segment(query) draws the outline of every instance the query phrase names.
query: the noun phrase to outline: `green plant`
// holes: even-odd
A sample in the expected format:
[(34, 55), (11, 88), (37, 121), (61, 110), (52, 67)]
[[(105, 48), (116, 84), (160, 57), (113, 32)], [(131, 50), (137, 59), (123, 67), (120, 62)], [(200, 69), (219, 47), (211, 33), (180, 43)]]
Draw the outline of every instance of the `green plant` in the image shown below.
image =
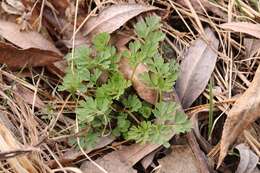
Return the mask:
[[(87, 144), (93, 144), (95, 139), (101, 136), (109, 134), (142, 143), (150, 142), (160, 144), (169, 145), (167, 141), (169, 136), (174, 132), (178, 133), (190, 130), (190, 124), (185, 115), (177, 111), (177, 106), (175, 103), (162, 101), (162, 93), (171, 91), (178, 74), (178, 66), (174, 61), (166, 62), (161, 56), (158, 50), (160, 41), (164, 40), (165, 36), (160, 30), (160, 17), (151, 16), (136, 24), (135, 29), (138, 39), (129, 44), (129, 51), (125, 51), (121, 55), (117, 54), (115, 47), (109, 44), (110, 36), (106, 33), (101, 33), (94, 38), (93, 47), (81, 47), (75, 50), (74, 58), (70, 53), (67, 57), (69, 65), (63, 83), (60, 87), (61, 91), (67, 90), (73, 95), (78, 95), (81, 100), (78, 106), (75, 110), (81, 131), (85, 129), (87, 133), (81, 141), (85, 147)], [(147, 86), (152, 88), (158, 92), (158, 101), (154, 106), (140, 99), (131, 89), (131, 80), (126, 80), (118, 69), (117, 65), (123, 55), (127, 57), (132, 68), (136, 71), (138, 65), (141, 63), (147, 65), (148, 71), (140, 76), (141, 79)], [(108, 76), (107, 80), (101, 82), (102, 75)]]

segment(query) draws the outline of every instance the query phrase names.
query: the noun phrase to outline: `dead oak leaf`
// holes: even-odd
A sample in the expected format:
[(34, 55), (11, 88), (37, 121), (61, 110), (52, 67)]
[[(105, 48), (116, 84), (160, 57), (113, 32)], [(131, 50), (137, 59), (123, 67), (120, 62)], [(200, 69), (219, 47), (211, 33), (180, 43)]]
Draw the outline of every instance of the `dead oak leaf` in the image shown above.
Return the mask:
[(232, 108), (229, 112), (223, 128), (222, 136), (220, 146), (220, 154), (218, 164), (218, 168), (226, 156), (226, 155), (230, 145), (232, 144), (243, 131), (245, 129), (258, 118), (260, 117), (260, 94), (259, 90), (260, 86), (260, 66), (258, 66), (258, 68), (255, 74), (255, 76), (252, 82), (249, 87), (244, 93), (241, 97), (238, 98), (236, 102)]

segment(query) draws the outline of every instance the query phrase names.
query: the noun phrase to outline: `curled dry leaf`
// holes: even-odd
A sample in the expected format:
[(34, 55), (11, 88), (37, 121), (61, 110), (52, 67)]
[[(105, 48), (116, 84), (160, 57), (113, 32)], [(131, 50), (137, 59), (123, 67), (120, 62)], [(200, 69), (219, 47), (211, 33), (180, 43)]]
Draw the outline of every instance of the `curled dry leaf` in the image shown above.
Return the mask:
[(249, 147), (244, 144), (240, 144), (236, 146), (236, 149), (238, 149), (240, 156), (240, 161), (236, 171), (236, 173), (254, 173), (252, 172), (256, 169), (258, 169), (257, 166), (259, 159), (257, 155), (253, 152), (251, 151)]
[(222, 136), (220, 146), (220, 154), (218, 164), (219, 167), (226, 155), (230, 145), (232, 144), (243, 131), (245, 129), (258, 118), (260, 117), (260, 94), (259, 90), (260, 86), (260, 66), (258, 66), (258, 68), (255, 74), (255, 76), (252, 82), (249, 87), (244, 93), (243, 95), (239, 97), (232, 108), (229, 112), (223, 128)]
[(87, 22), (84, 27), (84, 34), (89, 36), (90, 38), (94, 35), (102, 32), (106, 32), (111, 33), (120, 27), (129, 20), (134, 17), (140, 14), (141, 13), (153, 10), (158, 9), (157, 7), (149, 6), (138, 4), (119, 4), (117, 5), (113, 5), (107, 8), (101, 12), (98, 16), (90, 18)]
[(34, 48), (24, 49), (18, 49), (16, 48), (11, 45), (0, 42), (0, 64), (5, 64), (10, 67), (20, 68), (27, 67), (45, 66), (50, 64), (61, 59), (61, 56), (54, 52), (46, 50), (42, 50)]
[(201, 37), (197, 39), (194, 43), (187, 51), (184, 56), (184, 59), (181, 64), (181, 70), (179, 78), (176, 83), (176, 91), (182, 104), (183, 108), (188, 108), (197, 98), (204, 90), (207, 84), (214, 69), (216, 62), (218, 54), (214, 51), (218, 49), (219, 41), (215, 36), (213, 32), (210, 28), (206, 28), (205, 31), (207, 41), (204, 41)]
[(255, 24), (247, 22), (231, 22), (229, 23), (225, 23), (220, 25), (221, 28), (225, 29), (229, 29), (234, 31), (248, 34), (258, 38), (260, 38), (260, 24)]

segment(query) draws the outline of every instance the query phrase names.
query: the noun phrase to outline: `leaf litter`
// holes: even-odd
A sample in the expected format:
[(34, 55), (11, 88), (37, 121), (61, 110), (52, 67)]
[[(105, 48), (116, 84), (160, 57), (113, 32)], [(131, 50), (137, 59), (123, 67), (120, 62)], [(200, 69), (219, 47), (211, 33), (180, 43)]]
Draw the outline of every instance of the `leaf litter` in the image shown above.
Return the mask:
[[(18, 167), (28, 172), (43, 172), (69, 170), (77, 172), (80, 166), (82, 172), (98, 171), (92, 162), (86, 161), (84, 155), (70, 141), (81, 135), (76, 133), (73, 129), (75, 125), (74, 112), (77, 102), (71, 98), (67, 100), (67, 94), (56, 90), (61, 80), (58, 76), (64, 74), (66, 64), (61, 64), (63, 57), (72, 47), (70, 38), (73, 34), (73, 20), (77, 11), (77, 18), (76, 28), (86, 19), (86, 24), (79, 31), (75, 41), (76, 45), (87, 44), (92, 37), (98, 33), (106, 31), (115, 35), (130, 31), (130, 35), (121, 42), (116, 36), (114, 42), (119, 50), (125, 50), (128, 45), (129, 40), (133, 40), (135, 35), (132, 31), (132, 24), (144, 17), (155, 13), (159, 14), (163, 10), (167, 11), (163, 17), (163, 25), (162, 29), (167, 35), (167, 41), (160, 46), (160, 52), (172, 52), (169, 58), (181, 59), (181, 72), (176, 86), (177, 96), (174, 90), (168, 93), (164, 93), (163, 99), (169, 101), (180, 100), (188, 115), (193, 116), (189, 111), (200, 112), (203, 108), (204, 114), (196, 114), (196, 135), (191, 134), (171, 137), (171, 148), (176, 148), (180, 139), (187, 139), (182, 153), (175, 149), (171, 154), (162, 154), (168, 149), (152, 144), (140, 145), (112, 139), (98, 147), (84, 151), (97, 163), (110, 172), (115, 172), (119, 169), (123, 172), (148, 172), (159, 169), (165, 171), (184, 168), (188, 171), (201, 171), (207, 172), (209, 167), (216, 170), (218, 153), (220, 156), (218, 172), (243, 172), (254, 169), (258, 171), (255, 165), (256, 159), (253, 147), (247, 139), (250, 147), (237, 146), (240, 152), (240, 162), (233, 162), (231, 155), (226, 155), (230, 147), (238, 145), (237, 138), (244, 138), (240, 134), (249, 126), (259, 127), (258, 118), (258, 69), (259, 60), (257, 54), (259, 47), (257, 39), (252, 40), (252, 36), (259, 38), (258, 23), (259, 10), (253, 1), (248, 5), (239, 0), (230, 5), (228, 1), (189, 1), (193, 7), (191, 14), (186, 2), (155, 1), (151, 3), (144, 1), (134, 4), (105, 1), (79, 1), (79, 6), (75, 9), (75, 3), (67, 0), (57, 1), (36, 1), (16, 1), (2, 1), (0, 23), (1, 44), (0, 49), (0, 63), (8, 65), (2, 67), (0, 73), (0, 82), (3, 87), (0, 92), (1, 102), (0, 111), (5, 118), (0, 119), (1, 130), (6, 132), (2, 140), (0, 169), (6, 171), (10, 169), (14, 172), (19, 172)], [(142, 64), (138, 67), (135, 75), (131, 78), (132, 71), (126, 58), (120, 62), (121, 71), (127, 79), (132, 79), (134, 87), (140, 98), (153, 104), (156, 99), (157, 93), (142, 82), (138, 74), (147, 72), (147, 67)], [(212, 111), (214, 123), (211, 140), (207, 140), (208, 111)], [(213, 101), (209, 98), (210, 92), (207, 87), (210, 78), (213, 82), (214, 87), (220, 88), (219, 93), (213, 93)], [(213, 157), (213, 163), (209, 166), (210, 155), (217, 146), (221, 142), (220, 149)], [(139, 161), (149, 154), (149, 162), (142, 169)], [(201, 26), (208, 26), (205, 30), (206, 38), (197, 33)], [(4, 160), (8, 153), (18, 154), (22, 158), (14, 157)], [(47, 67), (42, 76), (38, 75), (41, 66)], [(30, 75), (22, 76), (24, 68), (30, 70)], [(12, 15), (18, 16), (20, 21), (16, 24)], [(213, 103), (214, 109), (210, 110), (207, 106), (209, 102)], [(36, 5), (31, 16), (26, 12)], [(12, 150), (10, 140), (18, 144)], [(39, 88), (40, 95), (34, 93), (35, 87)], [(185, 164), (191, 159), (190, 164), (194, 166), (188, 168)], [(252, 141), (257, 144), (257, 137), (252, 136)], [(181, 57), (177, 56), (185, 48), (185, 52)], [(46, 130), (50, 124), (54, 127), (50, 131)], [(246, 16), (244, 21), (236, 16)], [(41, 32), (35, 32), (34, 28), (40, 28)], [(25, 30), (23, 24), (31, 25)], [(185, 156), (177, 156), (173, 153), (181, 154)], [(40, 79), (40, 84), (33, 82)], [(33, 148), (39, 147), (41, 152)], [(197, 23), (202, 24), (198, 29)], [(53, 67), (54, 63), (60, 65)], [(207, 149), (203, 147), (206, 143)], [(55, 124), (51, 123), (56, 119)]]
[(187, 51), (184, 55), (184, 59), (182, 60), (181, 67), (181, 71), (178, 79), (176, 83), (176, 91), (179, 97), (183, 107), (186, 108), (190, 107), (191, 105), (204, 90), (207, 85), (215, 66), (217, 59), (218, 55), (216, 51), (218, 49), (219, 43), (218, 39), (215, 36), (211, 29), (207, 28), (205, 30), (206, 35), (205, 42), (202, 38), (198, 38), (191, 47), (189, 47)]

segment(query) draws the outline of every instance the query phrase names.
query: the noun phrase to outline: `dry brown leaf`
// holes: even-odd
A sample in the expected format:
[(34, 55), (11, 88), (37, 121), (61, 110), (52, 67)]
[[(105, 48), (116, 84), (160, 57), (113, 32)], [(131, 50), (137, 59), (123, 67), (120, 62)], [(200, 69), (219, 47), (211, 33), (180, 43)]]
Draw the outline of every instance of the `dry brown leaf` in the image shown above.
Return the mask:
[[(65, 152), (64, 155), (61, 155), (58, 160), (62, 165), (69, 165), (77, 160), (78, 160), (82, 157), (83, 153), (81, 151), (77, 150), (74, 148), (75, 149), (71, 149)], [(97, 142), (96, 146), (84, 152), (88, 153), (92, 152), (91, 151), (99, 149), (104, 147), (108, 145), (114, 141), (115, 139), (115, 137), (111, 136), (108, 136), (104, 137), (100, 137)], [(56, 168), (60, 166), (59, 165), (56, 160), (52, 160), (48, 161), (48, 166), (52, 168)]]
[[(137, 171), (132, 168), (132, 165), (129, 165), (128, 162), (125, 162), (124, 158), (122, 158), (119, 152), (115, 151), (106, 155), (102, 158), (100, 158), (94, 161), (98, 164), (103, 168), (109, 173), (119, 172), (126, 173), (137, 173)], [(84, 173), (100, 173), (101, 171), (92, 163), (87, 161), (82, 164), (80, 168), (83, 172)]]
[(41, 99), (40, 99), (38, 95), (35, 95), (34, 97), (34, 92), (27, 88), (19, 84), (17, 84), (15, 88), (15, 94), (19, 97), (24, 101), (29, 104), (41, 109), (45, 107), (45, 105)]
[(7, 0), (9, 1), (4, 2), (6, 1), (2, 1), (1, 4), (2, 9), (6, 12), (10, 14), (13, 14), (20, 15), (25, 11), (25, 7), (23, 5), (21, 1), (13, 0)]
[(18, 49), (16, 48), (11, 45), (3, 43), (0, 42), (0, 64), (5, 64), (10, 67), (20, 68), (27, 67), (45, 66), (57, 61), (61, 59), (62, 57), (56, 53), (51, 51), (46, 50), (42, 50), (34, 48), (24, 49), (25, 50)]
[[(20, 149), (25, 146), (23, 146), (18, 142), (7, 128), (2, 124), (0, 124), (0, 151), (5, 152), (12, 150)], [(32, 162), (32, 161), (29, 160), (27, 156), (21, 156), (17, 157), (14, 157), (6, 160), (14, 170), (16, 170), (16, 172), (21, 172), (21, 171), (25, 173), (38, 173), (37, 169), (34, 166)]]
[(247, 22), (232, 22), (230, 23), (225, 23), (220, 25), (221, 28), (225, 29), (229, 29), (234, 31), (248, 34), (258, 38), (260, 38), (260, 24), (255, 24)]
[(113, 5), (107, 8), (100, 13), (97, 17), (93, 17), (88, 20), (84, 27), (84, 35), (86, 35), (90, 36), (90, 38), (94, 35), (98, 33), (105, 32), (111, 33), (120, 27), (129, 20), (134, 17), (140, 14), (141, 13), (153, 10), (158, 9), (157, 7), (138, 4), (119, 4), (117, 5)]
[[(121, 73), (122, 72), (125, 78), (132, 81), (134, 87), (137, 93), (141, 98), (150, 103), (153, 104), (156, 102), (156, 98), (157, 94), (156, 91), (146, 86), (139, 78), (140, 74), (141, 74), (147, 71), (147, 68), (142, 64), (138, 65), (133, 76), (133, 77), (132, 77), (133, 69), (130, 66), (127, 58), (121, 58), (119, 65), (119, 69)], [(131, 76), (132, 78), (131, 80)]]
[(260, 117), (260, 94), (259, 90), (260, 86), (260, 66), (258, 66), (258, 68), (255, 74), (255, 76), (252, 82), (249, 87), (243, 94), (243, 95), (238, 98), (235, 103), (231, 110), (229, 112), (223, 128), (222, 136), (220, 146), (220, 154), (218, 164), (219, 167), (226, 155), (230, 145), (232, 144), (243, 131), (245, 129), (258, 118)]
[(61, 55), (60, 51), (49, 41), (45, 39), (42, 35), (37, 32), (32, 31), (30, 32), (25, 32), (20, 31), (20, 26), (14, 23), (6, 21), (0, 20), (0, 35), (10, 42), (19, 47), (23, 49), (26, 49), (33, 48), (47, 51), (51, 51), (59, 55)]
[(215, 50), (219, 49), (218, 48), (219, 42), (210, 28), (205, 29), (205, 33), (207, 37), (207, 42), (202, 39), (201, 37), (197, 39), (194, 43), (187, 51), (184, 56), (184, 59), (181, 64), (181, 70), (179, 78), (176, 83), (176, 91), (182, 104), (183, 108), (188, 108), (204, 90), (213, 71), (216, 63), (217, 57), (218, 56)]
[(246, 38), (244, 40), (245, 49), (246, 53), (246, 57), (250, 57), (249, 58), (255, 55), (256, 54), (258, 54), (259, 56), (260, 50), (260, 39), (256, 39)]
[(240, 144), (236, 146), (236, 149), (238, 149), (240, 156), (240, 161), (236, 171), (236, 173), (254, 173), (252, 172), (256, 169), (258, 169), (257, 166), (259, 159), (257, 155), (253, 152), (251, 151), (249, 147), (244, 144)]
[(55, 8), (56, 9), (60, 12), (58, 13), (65, 13), (66, 9), (70, 6), (70, 1), (68, 0), (57, 0), (59, 1), (55, 0), (49, 0), (49, 1)]
[[(203, 7), (206, 11), (210, 11), (222, 18), (227, 18), (227, 14), (226, 14), (219, 8), (214, 5), (208, 0), (200, 0), (200, 3), (197, 1), (199, 0), (191, 0), (190, 3), (191, 3), (193, 7), (197, 12), (204, 13)], [(189, 8), (189, 6), (186, 1), (182, 0), (177, 0), (174, 2), (178, 3), (187, 8)], [(201, 7), (202, 4), (203, 8)], [(200, 4), (201, 3), (201, 5)]]
[[(22, 137), (21, 136), (20, 129), (17, 128), (9, 118), (8, 115), (8, 113), (4, 111), (1, 111), (0, 114), (0, 124), (2, 124), (10, 131), (11, 131), (14, 136), (16, 136), (16, 138)], [(11, 116), (13, 116), (12, 114)]]
[(159, 162), (161, 166), (160, 173), (167, 173), (171, 172), (176, 173), (198, 173), (201, 171), (200, 170), (197, 166), (196, 159), (192, 151), (188, 145), (175, 145), (171, 147), (172, 151), (169, 155), (167, 155), (163, 158), (157, 161)]

